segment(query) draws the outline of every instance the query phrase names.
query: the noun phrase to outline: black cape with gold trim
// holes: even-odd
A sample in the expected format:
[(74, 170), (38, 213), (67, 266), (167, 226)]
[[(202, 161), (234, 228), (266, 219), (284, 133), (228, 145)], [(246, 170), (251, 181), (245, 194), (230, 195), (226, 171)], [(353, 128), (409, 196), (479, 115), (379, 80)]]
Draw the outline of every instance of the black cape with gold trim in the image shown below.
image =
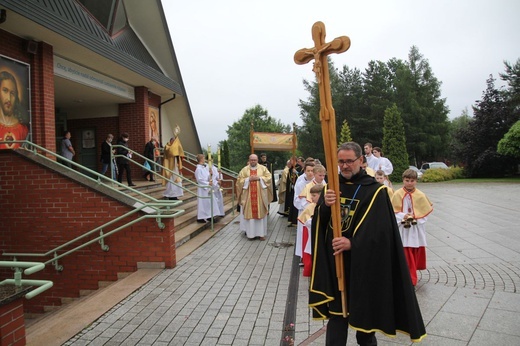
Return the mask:
[[(339, 179), (341, 195), (342, 221), (343, 235), (351, 240), (352, 247), (350, 251), (344, 252), (344, 262), (349, 324), (353, 329), (367, 332), (378, 331), (390, 336), (395, 336), (397, 331), (408, 334), (413, 342), (420, 341), (426, 334), (424, 324), (410, 277), (394, 212), (386, 189), (362, 170), (349, 181), (340, 175)], [(326, 319), (333, 315), (342, 316), (341, 297), (338, 287), (332, 246), (331, 211), (323, 202), (323, 196), (315, 210), (312, 228), (313, 265), (310, 283), (309, 304), (313, 311), (313, 319)]]

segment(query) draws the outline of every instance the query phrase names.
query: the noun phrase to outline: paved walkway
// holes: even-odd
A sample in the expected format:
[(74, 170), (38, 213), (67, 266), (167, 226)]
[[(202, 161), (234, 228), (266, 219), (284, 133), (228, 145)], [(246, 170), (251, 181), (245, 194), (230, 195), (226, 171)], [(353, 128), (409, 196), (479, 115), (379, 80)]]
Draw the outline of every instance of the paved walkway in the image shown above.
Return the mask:
[[(292, 337), (295, 345), (324, 345), (324, 322), (312, 320), (306, 303), (308, 280), (295, 272), (296, 281), (291, 281), (291, 269), (300, 270), (293, 260), (295, 229), (286, 227), (286, 219), (274, 213), (269, 218), (268, 237), (266, 241), (248, 241), (238, 229), (238, 221), (233, 221), (197, 250), (180, 261), (175, 269), (164, 270), (147, 284), (116, 306), (90, 326), (64, 344), (67, 345), (289, 345), (291, 341), (284, 341), (284, 336)], [(417, 288), (417, 294), (428, 334), (422, 345), (520, 345), (520, 226), (520, 184), (467, 184), (439, 183), (418, 185), (434, 202), (434, 212), (428, 221), (428, 270), (422, 271)], [(393, 339), (378, 334), (379, 345), (411, 345), (410, 341), (402, 334)], [(286, 320), (295, 305), (294, 321)], [(350, 332), (349, 345), (355, 345), (354, 333)]]

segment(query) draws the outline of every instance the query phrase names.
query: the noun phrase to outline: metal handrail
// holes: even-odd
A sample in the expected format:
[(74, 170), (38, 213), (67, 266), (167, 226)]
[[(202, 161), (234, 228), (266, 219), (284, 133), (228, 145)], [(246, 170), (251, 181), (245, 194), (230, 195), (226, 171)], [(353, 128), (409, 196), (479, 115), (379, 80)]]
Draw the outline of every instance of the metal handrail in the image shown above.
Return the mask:
[[(152, 203), (148, 202), (147, 205), (154, 211), (146, 210), (142, 211), (150, 213), (155, 212), (160, 214), (161, 207), (170, 207), (182, 204), (182, 201), (159, 200), (140, 191), (126, 186), (84, 166), (66, 158), (56, 153), (29, 141), (12, 141), (11, 143), (21, 143), (23, 144), (22, 148), (26, 149), (41, 158), (50, 162), (55, 162), (55, 161), (46, 156), (39, 153), (38, 151), (41, 151), (55, 157), (56, 159), (70, 163), (79, 169), (75, 170), (63, 164), (63, 168), (74, 172), (82, 177), (95, 183), (99, 183), (103, 181), (107, 182), (104, 186), (114, 192), (119, 194), (122, 192), (107, 183), (116, 184), (117, 186), (127, 188), (139, 196), (148, 198), (153, 201)], [(131, 195), (125, 194), (125, 196), (133, 200), (138, 206), (142, 204), (141, 200)], [(89, 174), (97, 177), (97, 179), (92, 178), (92, 177), (81, 172), (82, 170)], [(0, 143), (7, 143), (4, 141), (0, 141)]]
[[(149, 163), (150, 167), (154, 167), (155, 166), (160, 168), (164, 171), (168, 171), (172, 175), (181, 179), (182, 182), (186, 181), (198, 188), (207, 188), (212, 189), (215, 187), (211, 185), (202, 185), (185, 177), (181, 174), (177, 173), (154, 161), (123, 145), (116, 144), (112, 146), (112, 149), (123, 148), (132, 154), (130, 159), (130, 157), (118, 154), (111, 154), (111, 162), (120, 157), (124, 158), (139, 167), (167, 181), (169, 180), (162, 174), (147, 168), (142, 164), (133, 159), (134, 156), (138, 157)], [(201, 196), (194, 192), (186, 188), (182, 185), (178, 185), (182, 190), (198, 198), (207, 199), (211, 199), (211, 230), (214, 231), (213, 210), (213, 193), (209, 194), (209, 196)], [(231, 189), (232, 193), (232, 205), (233, 215), (234, 217), (235, 197), (235, 191), (233, 187), (227, 189)], [(189, 152), (185, 152), (186, 156), (191, 160), (197, 157)], [(194, 174), (194, 171), (186, 167), (182, 168)], [(233, 180), (222, 180), (225, 181), (229, 181), (233, 183)], [(230, 172), (235, 173), (228, 170)]]
[[(100, 242), (102, 250), (108, 251), (109, 247), (104, 244), (104, 239), (109, 236), (136, 223), (148, 218), (156, 218), (159, 226), (162, 230), (165, 226), (161, 221), (161, 218), (174, 218), (185, 212), (182, 210), (178, 210), (173, 213), (163, 214), (164, 210), (158, 208), (166, 206), (168, 209), (182, 203), (182, 201), (171, 202), (171, 201), (158, 200), (139, 191), (130, 189), (153, 200), (153, 203), (147, 203), (143, 204), (139, 199), (129, 196), (137, 202), (131, 211), (92, 230), (77, 237), (70, 241), (42, 254), (34, 253), (10, 253), (4, 252), (2, 256), (13, 256), (16, 261), (16, 256), (21, 257), (45, 257), (54, 254), (53, 259), (44, 262), (45, 265), (51, 263), (55, 266), (56, 270), (62, 271), (64, 267), (58, 264), (58, 260), (95, 242)], [(85, 178), (95, 182), (99, 182), (104, 179), (114, 182), (105, 176), (100, 174), (63, 157), (45, 148), (28, 141), (14, 141), (22, 143), (22, 148), (32, 151), (35, 155), (49, 161), (55, 162), (43, 154), (42, 156), (37, 150), (40, 150), (62, 160), (67, 161), (85, 171), (98, 177), (96, 180), (78, 171), (74, 170), (75, 173), (79, 174)], [(88, 236), (98, 231), (101, 235), (58, 256), (56, 251), (58, 251)], [(144, 211), (144, 215), (110, 231), (103, 235), (103, 229), (132, 215)], [(125, 147), (127, 149), (134, 154), (158, 166), (174, 175), (190, 182), (199, 187), (212, 189), (215, 187), (208, 185), (201, 185), (189, 180), (161, 165), (154, 162), (134, 151)], [(213, 217), (213, 193), (208, 194), (211, 196), (199, 196), (191, 191), (181, 186), (182, 189), (200, 198), (211, 198), (211, 214)], [(234, 188), (231, 186), (232, 194), (232, 207), (234, 216)], [(126, 158), (144, 169), (145, 167), (131, 158)], [(113, 155), (111, 150), (111, 166), (114, 157), (124, 157), (121, 155)], [(106, 187), (116, 192), (121, 192), (105, 184)], [(211, 230), (213, 231), (214, 223), (212, 216), (211, 221)], [(153, 172), (155, 174), (166, 180), (167, 180), (163, 175)], [(149, 207), (151, 207), (155, 214), (150, 213)], [(114, 145), (113, 147), (122, 147), (122, 145)], [(125, 186), (119, 183), (116, 183), (121, 186)], [(70, 169), (68, 166), (63, 167)]]
[(41, 270), (44, 269), (45, 265), (44, 263), (36, 262), (29, 262), (7, 261), (0, 261), (0, 267), (14, 268), (14, 279), (6, 279), (0, 282), (0, 285), (12, 284), (18, 288), (24, 285), (27, 286), (40, 286), (24, 295), (26, 299), (30, 299), (39, 294), (49, 289), (53, 286), (53, 282), (48, 280), (32, 280), (22, 279), (22, 272), (21, 268), (28, 268), (23, 271), (24, 274), (29, 275)]
[[(238, 177), (238, 173), (227, 168), (221, 166), (219, 169), (223, 172), (230, 176), (234, 178), (236, 178)], [(192, 153), (185, 151), (185, 157), (189, 159), (190, 161), (194, 161), (196, 165), (196, 155)]]
[[(84, 248), (96, 242), (99, 242), (103, 251), (109, 251), (109, 246), (103, 243), (105, 238), (145, 219), (152, 218), (157, 218), (157, 215), (145, 214), (106, 233), (103, 233), (103, 229), (128, 217), (141, 211), (148, 206), (142, 205), (135, 209), (98, 227), (75, 238), (66, 243), (56, 247), (44, 253), (15, 253), (3, 252), (2, 256), (12, 256), (15, 261), (17, 257), (45, 257), (53, 255), (55, 256), (53, 258), (42, 263), (45, 265), (52, 263), (57, 271), (63, 271), (63, 266), (58, 264), (58, 260), (74, 252)], [(58, 256), (57, 252), (82, 239), (91, 235), (96, 232), (100, 232), (99, 236), (59, 255)], [(176, 211), (175, 213), (167, 215), (160, 215), (165, 218), (173, 218), (185, 212), (183, 211)], [(165, 225), (161, 222), (158, 221), (160, 229), (164, 229)]]

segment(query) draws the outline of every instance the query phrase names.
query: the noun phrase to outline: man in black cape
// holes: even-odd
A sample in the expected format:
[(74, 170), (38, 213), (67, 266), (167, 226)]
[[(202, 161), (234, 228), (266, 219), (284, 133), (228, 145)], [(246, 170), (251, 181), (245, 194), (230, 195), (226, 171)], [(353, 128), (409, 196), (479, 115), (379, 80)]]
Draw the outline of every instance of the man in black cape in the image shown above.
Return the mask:
[(272, 179), (272, 186), (273, 200), (270, 202), (275, 202), (278, 200), (276, 191), (275, 180), (274, 176), (273, 165), (271, 162), (267, 161), (267, 157), (266, 153), (261, 153), (259, 163), (260, 164), (266, 167), (273, 176)]
[[(338, 165), (341, 171), (339, 178), (340, 194), (338, 199), (334, 190), (328, 190), (321, 198), (316, 207), (312, 227), (313, 267), (310, 283), (309, 304), (312, 309), (314, 319), (329, 319), (327, 326), (326, 345), (346, 345), (349, 326), (357, 331), (356, 336), (359, 345), (377, 345), (375, 330), (394, 337), (397, 331), (408, 334), (413, 342), (421, 341), (426, 335), (425, 328), (410, 277), (395, 216), (385, 187), (378, 183), (361, 168), (362, 160), (362, 149), (357, 143), (349, 142), (341, 145), (338, 150)], [(347, 317), (343, 318), (343, 310), (335, 267), (335, 255), (343, 253), (345, 287), (347, 298)], [(341, 205), (341, 219), (342, 237), (334, 238), (331, 223), (331, 205), (339, 201)]]

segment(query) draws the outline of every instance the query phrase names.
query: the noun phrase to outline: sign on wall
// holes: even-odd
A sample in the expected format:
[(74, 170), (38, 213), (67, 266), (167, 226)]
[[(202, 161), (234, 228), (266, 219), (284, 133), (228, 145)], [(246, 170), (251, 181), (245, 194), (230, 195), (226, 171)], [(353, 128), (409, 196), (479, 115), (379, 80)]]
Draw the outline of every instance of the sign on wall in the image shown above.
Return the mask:
[(0, 149), (17, 149), (21, 144), (13, 141), (27, 140), (31, 133), (31, 118), (30, 85), (30, 67), (28, 64), (0, 55)]
[(95, 88), (133, 101), (135, 99), (134, 94), (134, 88), (107, 76), (72, 62), (58, 56), (54, 56), (54, 74), (63, 78)]

